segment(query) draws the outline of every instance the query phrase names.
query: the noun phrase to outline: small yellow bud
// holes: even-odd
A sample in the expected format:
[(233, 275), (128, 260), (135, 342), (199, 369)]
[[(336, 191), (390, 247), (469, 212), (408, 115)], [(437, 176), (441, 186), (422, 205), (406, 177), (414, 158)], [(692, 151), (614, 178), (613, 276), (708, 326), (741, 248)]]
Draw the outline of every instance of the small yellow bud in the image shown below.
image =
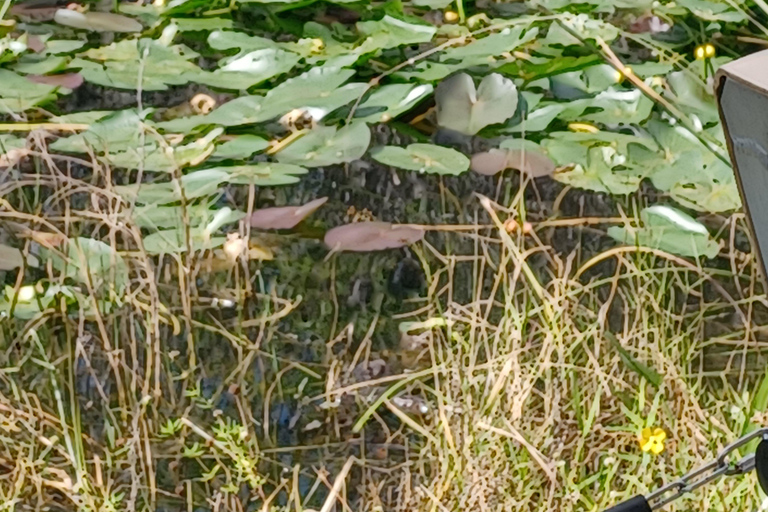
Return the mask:
[(703, 46), (697, 46), (694, 53), (696, 59), (699, 60), (703, 60), (706, 58), (706, 54), (705, 49)]
[(704, 54), (706, 58), (712, 58), (715, 56), (716, 50), (715, 52), (715, 47), (711, 44), (706, 44), (704, 47)]
[(568, 126), (569, 129), (574, 132), (591, 133), (596, 133), (600, 131), (596, 126), (586, 123), (570, 123)]
[(456, 12), (448, 10), (449, 11), (445, 11), (443, 16), (445, 21), (449, 23), (455, 23), (459, 18), (458, 14)]

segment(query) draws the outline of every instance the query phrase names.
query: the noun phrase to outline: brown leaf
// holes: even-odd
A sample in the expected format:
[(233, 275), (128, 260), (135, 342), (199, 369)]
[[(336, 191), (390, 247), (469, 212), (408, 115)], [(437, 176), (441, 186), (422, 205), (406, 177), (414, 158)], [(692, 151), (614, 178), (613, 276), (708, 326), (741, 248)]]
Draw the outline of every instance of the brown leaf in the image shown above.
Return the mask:
[(91, 12), (81, 13), (73, 10), (65, 9), (60, 9), (55, 12), (54, 21), (59, 24), (75, 28), (95, 31), (100, 32), (114, 32), (127, 33), (140, 32), (144, 29), (140, 22), (126, 16), (105, 12)]
[(45, 75), (27, 75), (27, 79), (33, 82), (43, 84), (63, 87), (69, 89), (74, 89), (82, 85), (84, 80), (82, 76), (78, 73), (65, 73), (67, 74)]
[(494, 175), (508, 168), (508, 156), (507, 151), (499, 149), (492, 149), (486, 152), (477, 153), (472, 156), (470, 166), (473, 171), (479, 174), (490, 176)]
[(535, 151), (528, 150), (524, 151), (520, 150), (508, 150), (508, 166), (532, 177), (551, 176), (554, 172), (556, 167), (553, 161), (549, 157)]
[(324, 197), (312, 201), (302, 206), (292, 206), (268, 208), (260, 209), (253, 212), (250, 218), (250, 224), (253, 228), (266, 230), (273, 229), (292, 229), (326, 202), (328, 198)]
[(480, 174), (490, 176), (509, 168), (515, 169), (534, 178), (539, 177), (552, 175), (555, 170), (555, 163), (545, 155), (536, 151), (530, 150), (514, 150), (492, 149), (487, 152), (478, 153), (472, 156), (471, 161), (471, 169)]
[(422, 239), (425, 233), (422, 229), (405, 225), (395, 225), (385, 222), (363, 222), (339, 226), (328, 231), (325, 236), (325, 244), (330, 248), (336, 251), (343, 251), (366, 252), (403, 247), (414, 243)]

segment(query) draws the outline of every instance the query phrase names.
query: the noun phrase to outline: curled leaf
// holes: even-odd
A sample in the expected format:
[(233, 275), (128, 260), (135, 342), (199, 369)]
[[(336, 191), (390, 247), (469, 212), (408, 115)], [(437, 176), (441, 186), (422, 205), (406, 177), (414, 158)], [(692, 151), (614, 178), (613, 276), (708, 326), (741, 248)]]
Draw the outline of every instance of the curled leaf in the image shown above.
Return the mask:
[(368, 252), (403, 247), (414, 243), (422, 239), (425, 233), (422, 229), (406, 225), (396, 225), (386, 222), (364, 222), (345, 225), (331, 229), (326, 233), (324, 241), (327, 246), (335, 251)]
[(255, 228), (264, 230), (273, 229), (292, 229), (326, 202), (328, 198), (324, 197), (312, 201), (302, 206), (291, 206), (267, 208), (261, 209), (254, 211), (250, 218), (250, 225)]
[(59, 24), (75, 28), (101, 32), (115, 32), (128, 33), (141, 32), (144, 28), (139, 22), (131, 18), (113, 13), (103, 12), (91, 12), (81, 13), (73, 10), (65, 9), (60, 9), (55, 12), (54, 21)]

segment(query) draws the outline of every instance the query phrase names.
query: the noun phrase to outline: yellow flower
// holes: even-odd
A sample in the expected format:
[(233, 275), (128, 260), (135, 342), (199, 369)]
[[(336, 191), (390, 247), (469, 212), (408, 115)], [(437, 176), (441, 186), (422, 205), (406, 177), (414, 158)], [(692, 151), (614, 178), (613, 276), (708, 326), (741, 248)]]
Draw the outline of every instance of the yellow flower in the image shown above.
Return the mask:
[(654, 429), (647, 427), (642, 430), (638, 439), (641, 448), (643, 452), (650, 452), (656, 455), (660, 454), (664, 449), (664, 441), (666, 440), (667, 436), (666, 432), (662, 429), (658, 427)]
[(448, 10), (444, 12), (444, 20), (448, 23), (453, 23), (457, 21), (459, 17), (457, 13), (453, 11)]
[(623, 82), (626, 77), (632, 75), (633, 71), (631, 67), (627, 66), (625, 67), (624, 67), (622, 71), (615, 70), (614, 74), (614, 78), (617, 83), (619, 83)]
[(570, 123), (568, 126), (569, 129), (574, 132), (591, 133), (596, 133), (600, 131), (596, 126), (586, 123)]
[(699, 60), (709, 59), (714, 57), (716, 53), (715, 47), (711, 44), (707, 43), (707, 44), (696, 47), (694, 54), (696, 59)]

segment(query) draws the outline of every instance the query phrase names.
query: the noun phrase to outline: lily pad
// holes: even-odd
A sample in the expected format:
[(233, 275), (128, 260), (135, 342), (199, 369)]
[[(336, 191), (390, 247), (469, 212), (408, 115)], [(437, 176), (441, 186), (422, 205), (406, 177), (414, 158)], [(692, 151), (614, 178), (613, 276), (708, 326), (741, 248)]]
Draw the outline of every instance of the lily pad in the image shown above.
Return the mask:
[(403, 247), (417, 242), (423, 238), (425, 233), (422, 229), (406, 225), (396, 225), (385, 222), (362, 222), (337, 227), (330, 230), (325, 235), (324, 242), (329, 248), (335, 251), (368, 252)]
[(57, 86), (30, 82), (27, 78), (5, 69), (0, 69), (0, 102), (0, 113), (15, 112), (22, 112), (37, 105), (55, 99)]
[(226, 181), (232, 184), (264, 186), (275, 186), (291, 184), (299, 182), (299, 176), (308, 173), (307, 169), (297, 165), (269, 162), (256, 163), (256, 164), (215, 167), (207, 170), (212, 170), (225, 173), (227, 177)]
[[(184, 224), (184, 213), (181, 206), (160, 206), (154, 204), (146, 206), (138, 206), (133, 209), (132, 221), (139, 227), (153, 229), (181, 228)], [(245, 217), (245, 213), (231, 209), (227, 207), (218, 210), (212, 209), (206, 204), (187, 205), (186, 216), (191, 227), (203, 227), (211, 233), (224, 225), (236, 222)]]
[(715, 258), (719, 251), (719, 244), (713, 240), (705, 227), (690, 216), (679, 210), (666, 206), (657, 205), (646, 208), (641, 213), (642, 227), (611, 227), (608, 231), (609, 236), (622, 243), (637, 245), (661, 250), (682, 256)]
[(209, 114), (174, 120), (157, 124), (166, 131), (188, 131), (202, 125), (211, 124), (225, 126), (234, 126), (264, 122), (280, 116), (292, 110), (308, 108), (317, 109), (315, 117), (320, 117), (353, 101), (366, 90), (367, 84), (355, 83), (344, 85), (354, 74), (354, 70), (344, 69), (333, 66), (325, 66), (312, 69), (294, 78), (286, 80), (271, 90), (264, 96), (243, 96), (221, 106)]
[(514, 115), (518, 102), (517, 89), (512, 81), (495, 73), (485, 76), (476, 90), (471, 77), (464, 73), (460, 73), (440, 83), (436, 89), (437, 121), (439, 126), (472, 136), (486, 126), (503, 122)]
[(547, 156), (542, 148), (533, 142), (520, 139), (514, 139), (503, 142), (500, 149), (494, 149), (473, 155), (471, 161), (471, 170), (484, 175), (494, 175), (508, 168), (515, 169), (524, 174), (534, 178), (553, 175), (555, 168), (555, 163)]
[(406, 84), (389, 84), (374, 90), (368, 98), (360, 104), (355, 113), (355, 119), (359, 119), (369, 123), (386, 122), (409, 110), (433, 92), (433, 87), (429, 84), (416, 85)]
[(119, 195), (127, 199), (143, 204), (165, 204), (180, 201), (182, 197), (182, 190), (185, 199), (188, 200), (213, 194), (217, 192), (219, 186), (227, 181), (229, 175), (225, 172), (217, 169), (206, 169), (185, 174), (179, 181), (175, 179), (170, 182), (126, 185), (114, 187)]
[(56, 252), (44, 250), (43, 255), (50, 259), (54, 267), (65, 276), (81, 283), (88, 283), (97, 291), (108, 287), (119, 296), (123, 294), (129, 282), (127, 265), (123, 259), (110, 245), (98, 240), (81, 237), (67, 240), (66, 259), (62, 259)]
[[(183, 253), (187, 251), (186, 234), (183, 228), (163, 230), (151, 234), (144, 237), (142, 241), (145, 250), (150, 254), (166, 254)], [(198, 251), (214, 249), (223, 245), (226, 241), (225, 237), (208, 235), (203, 228), (189, 229), (189, 245), (192, 251)]]
[(133, 33), (142, 31), (143, 27), (140, 23), (133, 19), (122, 15), (106, 12), (91, 11), (83, 13), (74, 10), (66, 9), (60, 9), (55, 12), (54, 21), (59, 24), (79, 29), (101, 32)]
[(365, 123), (358, 121), (339, 129), (333, 126), (319, 126), (311, 130), (306, 134), (280, 151), (276, 155), (277, 160), (281, 162), (309, 167), (318, 167), (351, 162), (360, 158), (364, 155), (370, 143), (371, 134), (369, 128)]
[(367, 38), (362, 44), (363, 47), (372, 47), (378, 49), (384, 49), (413, 44), (430, 42), (437, 29), (432, 25), (409, 23), (386, 14), (381, 20), (373, 21), (363, 21), (356, 24), (359, 33)]
[(265, 208), (254, 211), (250, 218), (250, 223), (251, 227), (264, 230), (277, 229), (292, 229), (328, 201), (328, 197), (324, 197), (311, 201), (303, 206), (287, 206), (281, 207)]
[(198, 57), (196, 53), (183, 45), (166, 46), (152, 39), (126, 39), (107, 46), (92, 49), (85, 52), (71, 62), (70, 68), (82, 68), (80, 72), (87, 81), (109, 87), (134, 90), (141, 86), (142, 90), (149, 91), (166, 90), (169, 85), (182, 85), (206, 73), (189, 60)]
[(415, 143), (404, 148), (396, 146), (384, 146), (373, 151), (370, 156), (381, 163), (395, 167), (432, 174), (449, 175), (457, 175), (466, 171), (469, 167), (470, 161), (465, 155), (453, 149), (429, 144)]
[[(557, 171), (554, 175), (555, 180), (576, 187), (601, 192), (619, 195), (626, 195), (636, 191), (647, 171), (640, 169), (613, 169), (619, 167), (624, 157), (618, 154), (615, 149), (607, 146), (590, 148), (587, 152), (584, 163), (577, 163), (566, 169)], [(550, 150), (550, 156), (554, 155)]]
[(228, 62), (213, 72), (199, 71), (185, 76), (190, 81), (224, 89), (244, 90), (261, 83), (276, 76), (287, 72), (297, 65), (300, 59), (300, 55), (274, 48), (267, 48), (248, 53)]
[(269, 142), (264, 138), (254, 135), (238, 135), (223, 143), (217, 146), (210, 158), (225, 159), (245, 159), (256, 153), (264, 150), (269, 147)]

